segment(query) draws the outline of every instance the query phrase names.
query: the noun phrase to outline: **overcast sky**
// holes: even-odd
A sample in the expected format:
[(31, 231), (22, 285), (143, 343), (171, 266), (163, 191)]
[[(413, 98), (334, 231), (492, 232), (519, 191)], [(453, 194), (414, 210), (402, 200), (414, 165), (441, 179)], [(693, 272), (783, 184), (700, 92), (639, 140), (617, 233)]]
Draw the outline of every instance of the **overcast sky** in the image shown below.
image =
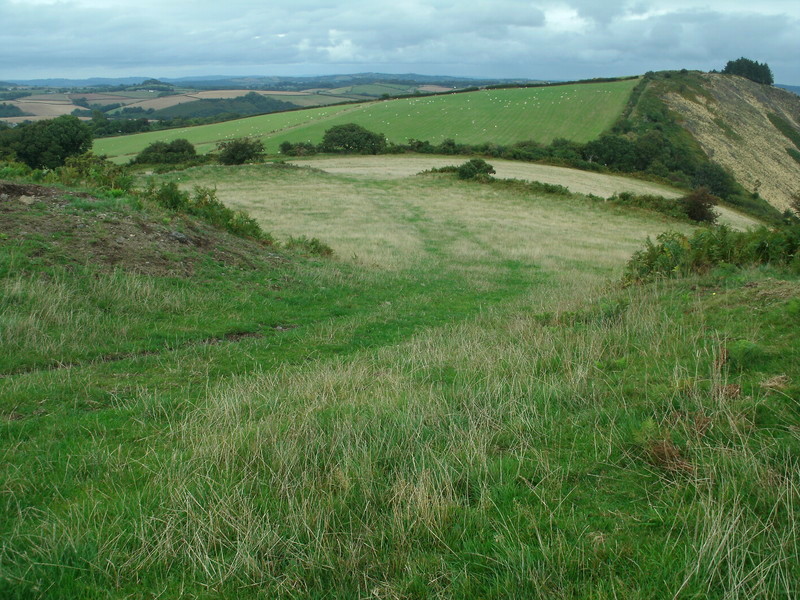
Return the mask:
[(175, 77), (201, 75), (310, 75), (374, 71), (500, 78), (522, 78), (563, 80), (638, 74), (651, 70), (684, 68), (706, 70), (721, 69), (727, 61), (742, 56), (770, 64), (777, 83), (800, 85), (800, 0), (599, 0), (389, 0), (383, 4), (376, 0), (226, 0), (0, 0), (0, 80), (52, 77)]

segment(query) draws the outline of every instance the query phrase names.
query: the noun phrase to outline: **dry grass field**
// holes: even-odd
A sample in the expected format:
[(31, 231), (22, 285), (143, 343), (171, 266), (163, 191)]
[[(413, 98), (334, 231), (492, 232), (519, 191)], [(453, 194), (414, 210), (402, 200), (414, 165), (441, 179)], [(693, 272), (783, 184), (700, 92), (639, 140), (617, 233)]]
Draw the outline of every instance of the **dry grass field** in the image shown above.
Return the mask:
[[(656, 195), (668, 198), (678, 198), (685, 192), (663, 185), (628, 177), (603, 174), (561, 167), (497, 159), (491, 159), (497, 178), (526, 180), (564, 186), (574, 193), (608, 198), (615, 194), (626, 192), (642, 195)], [(347, 156), (345, 157), (300, 159), (292, 160), (292, 164), (313, 167), (327, 172), (371, 179), (394, 179), (407, 177), (432, 168), (463, 163), (464, 157), (424, 156)], [(720, 213), (720, 222), (742, 230), (759, 223), (756, 219), (724, 206), (719, 206), (715, 209)]]
[[(477, 262), (501, 252), (510, 259), (530, 260), (543, 265), (549, 271), (564, 273), (571, 269), (567, 265), (592, 265), (599, 276), (606, 277), (615, 272), (645, 237), (663, 228), (659, 218), (648, 215), (637, 219), (628, 213), (567, 199), (561, 201), (514, 194), (491, 187), (453, 181), (451, 177), (401, 175), (397, 173), (390, 177), (343, 173), (332, 174), (303, 169), (289, 171), (288, 175), (258, 166), (239, 169), (235, 178), (223, 167), (204, 167), (176, 177), (188, 188), (195, 185), (216, 187), (218, 197), (231, 207), (243, 209), (260, 221), (265, 228), (292, 236), (307, 235), (326, 240), (340, 256), (351, 257), (386, 268), (407, 267), (426, 253), (426, 235), (450, 239), (461, 263)], [(392, 171), (395, 157), (378, 157)], [(400, 164), (424, 164), (424, 157), (404, 162)], [(581, 218), (575, 218), (568, 207), (581, 212)]]

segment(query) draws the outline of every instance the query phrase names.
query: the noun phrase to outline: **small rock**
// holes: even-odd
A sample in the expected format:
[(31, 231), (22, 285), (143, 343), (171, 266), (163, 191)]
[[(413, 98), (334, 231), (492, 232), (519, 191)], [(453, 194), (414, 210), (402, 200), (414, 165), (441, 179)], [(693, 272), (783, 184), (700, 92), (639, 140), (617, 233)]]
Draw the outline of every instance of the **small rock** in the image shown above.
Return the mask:
[(29, 205), (33, 204), (36, 200), (36, 198), (34, 197), (29, 196), (25, 195), (23, 195), (19, 197), (19, 201), (25, 205)]
[(176, 231), (171, 231), (169, 234), (170, 237), (179, 243), (188, 244), (190, 240), (186, 235), (180, 232)]

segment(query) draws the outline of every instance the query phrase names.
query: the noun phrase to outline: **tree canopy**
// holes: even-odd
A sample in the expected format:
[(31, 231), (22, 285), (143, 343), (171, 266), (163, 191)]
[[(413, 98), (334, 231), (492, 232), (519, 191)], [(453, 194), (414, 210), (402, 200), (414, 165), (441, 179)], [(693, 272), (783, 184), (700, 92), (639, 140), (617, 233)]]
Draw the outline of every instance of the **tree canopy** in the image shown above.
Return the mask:
[(221, 164), (230, 165), (238, 165), (258, 159), (262, 154), (264, 150), (264, 146), (262, 142), (257, 139), (243, 138), (222, 142), (218, 146), (218, 160)]
[(195, 147), (186, 139), (180, 138), (168, 143), (160, 141), (154, 142), (141, 151), (133, 161), (134, 163), (147, 164), (177, 164), (189, 161), (195, 158), (197, 155)]
[(66, 115), (50, 120), (44, 120), (18, 126), (5, 132), (1, 144), (7, 146), (19, 160), (32, 168), (46, 168), (53, 169), (62, 165), (68, 157), (82, 154), (90, 149), (92, 141), (92, 133), (90, 127), (74, 116)]
[(320, 145), (320, 150), (324, 152), (354, 153), (367, 154), (377, 154), (386, 148), (386, 137), (381, 133), (374, 133), (355, 123), (334, 126), (327, 130)]
[(722, 73), (742, 76), (755, 82), (763, 84), (772, 85), (774, 82), (773, 74), (769, 66), (765, 63), (760, 63), (743, 57), (733, 61), (728, 61)]

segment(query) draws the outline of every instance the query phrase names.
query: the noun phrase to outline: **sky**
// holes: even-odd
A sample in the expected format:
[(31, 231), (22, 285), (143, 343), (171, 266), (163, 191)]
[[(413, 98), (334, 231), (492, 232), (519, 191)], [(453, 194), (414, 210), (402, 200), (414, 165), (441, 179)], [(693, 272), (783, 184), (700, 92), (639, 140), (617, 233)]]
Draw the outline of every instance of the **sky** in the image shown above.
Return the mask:
[(392, 0), (382, 3), (375, 0), (224, 0), (0, 0), (0, 81), (11, 79), (112, 77), (177, 77), (207, 75), (317, 75), (370, 72), (557, 80), (633, 75), (664, 69), (722, 70), (726, 62), (742, 56), (769, 64), (778, 83), (800, 86), (800, 0), (599, 0)]

